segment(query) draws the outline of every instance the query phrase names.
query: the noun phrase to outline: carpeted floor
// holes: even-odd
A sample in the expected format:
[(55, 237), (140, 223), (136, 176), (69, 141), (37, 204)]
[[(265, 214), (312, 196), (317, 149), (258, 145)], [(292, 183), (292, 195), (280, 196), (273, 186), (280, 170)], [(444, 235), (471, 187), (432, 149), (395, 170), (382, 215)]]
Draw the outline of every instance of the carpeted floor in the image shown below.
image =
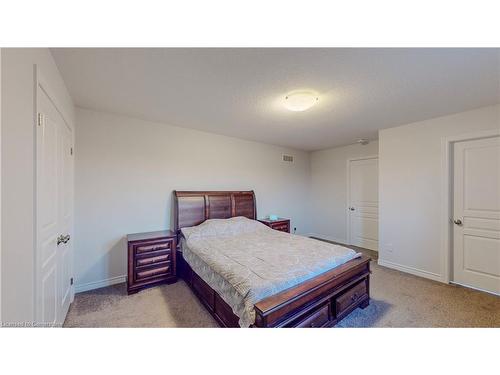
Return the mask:
[[(339, 323), (336, 327), (500, 327), (500, 297), (456, 286), (447, 285), (379, 266), (375, 260), (372, 264), (371, 289), (371, 305), (364, 310), (358, 309)], [(186, 284), (181, 280), (174, 284), (157, 287), (127, 296), (125, 283), (87, 292), (76, 295), (65, 322), (64, 327), (217, 327), (217, 324), (193, 294)], [(370, 252), (373, 257), (377, 253)]]

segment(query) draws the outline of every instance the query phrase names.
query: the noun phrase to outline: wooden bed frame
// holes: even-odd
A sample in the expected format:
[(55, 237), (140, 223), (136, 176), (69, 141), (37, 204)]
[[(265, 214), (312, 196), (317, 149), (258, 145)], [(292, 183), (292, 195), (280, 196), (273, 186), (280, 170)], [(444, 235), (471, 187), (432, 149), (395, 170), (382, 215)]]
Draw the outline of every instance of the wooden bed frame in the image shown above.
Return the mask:
[[(331, 327), (358, 307), (365, 308), (369, 305), (370, 258), (362, 256), (290, 288), (262, 300), (255, 304), (256, 317), (254, 327)], [(257, 216), (256, 212), (255, 195), (253, 191), (174, 191), (174, 212), (175, 230), (180, 244), (181, 228), (197, 225), (208, 219), (241, 216), (256, 220)], [(232, 311), (231, 307), (198, 275), (193, 271), (178, 249), (177, 258), (179, 276), (183, 278), (203, 304), (222, 327), (239, 327), (238, 318)]]

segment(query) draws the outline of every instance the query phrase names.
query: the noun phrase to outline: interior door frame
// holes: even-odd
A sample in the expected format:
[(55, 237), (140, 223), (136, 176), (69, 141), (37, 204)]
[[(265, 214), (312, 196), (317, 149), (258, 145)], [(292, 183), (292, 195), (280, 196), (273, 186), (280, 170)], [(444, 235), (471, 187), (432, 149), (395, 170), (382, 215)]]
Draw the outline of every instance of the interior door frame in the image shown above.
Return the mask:
[[(50, 85), (41, 72), (37, 64), (33, 64), (33, 70), (34, 82), (33, 99), (34, 107), (33, 116), (35, 132), (34, 151), (35, 165), (34, 172), (34, 226), (35, 230), (34, 241), (34, 266), (33, 291), (33, 303), (35, 322), (39, 321), (37, 301), (38, 299), (39, 288), (37, 284), (39, 275), (38, 274), (41, 264), (40, 265), (39, 252), (40, 246), (38, 238), (39, 238), (38, 218), (38, 188), (39, 184), (38, 177), (38, 163), (37, 159), (38, 151), (38, 133), (39, 129), (38, 122), (38, 117), (39, 107), (38, 98), (39, 90), (43, 90), (61, 116), (65, 124), (71, 132), (72, 138), (72, 145), (74, 141), (75, 134), (74, 129), (70, 124), (66, 115), (61, 109), (62, 107)], [(74, 244), (70, 248), (70, 254), (71, 274), (74, 275)], [(71, 225), (73, 235), (74, 233), (74, 182), (73, 180), (72, 209), (73, 219)], [(74, 283), (71, 287), (70, 303), (74, 301)]]
[(1, 284), (2, 276), (2, 261), (1, 263), (2, 255), (2, 208), (1, 196), (2, 177), (1, 179), (2, 174), (1, 170), (2, 170), (1, 146), (2, 122), (2, 100), (1, 96), (2, 78), (2, 71), (1, 67), (2, 63), (2, 48), (0, 48), (0, 325), (2, 321), (2, 282)]
[(441, 184), (442, 203), (441, 212), (441, 245), (442, 267), (442, 281), (449, 284), (452, 280), (453, 260), (453, 216), (452, 218), (454, 192), (453, 175), (454, 159), (452, 153), (454, 149), (454, 144), (458, 142), (485, 139), (500, 136), (500, 129), (487, 130), (467, 133), (454, 136), (446, 137), (442, 137), (441, 142), (442, 177)]
[(346, 244), (351, 245), (351, 235), (350, 214), (349, 208), (351, 199), (350, 192), (351, 185), (350, 180), (351, 175), (350, 170), (350, 163), (353, 161), (368, 160), (375, 159), (379, 159), (379, 155), (370, 155), (366, 156), (349, 158), (346, 161), (346, 179), (347, 177), (346, 186), (346, 202), (345, 206), (346, 220)]

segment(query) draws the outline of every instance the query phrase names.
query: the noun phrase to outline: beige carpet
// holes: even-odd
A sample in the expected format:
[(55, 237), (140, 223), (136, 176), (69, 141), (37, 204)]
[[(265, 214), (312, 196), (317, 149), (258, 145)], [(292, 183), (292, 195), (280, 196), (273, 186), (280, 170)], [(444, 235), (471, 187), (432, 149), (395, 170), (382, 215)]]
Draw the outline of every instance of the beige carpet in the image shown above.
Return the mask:
[[(379, 266), (372, 261), (371, 293), (372, 299), (369, 307), (363, 310), (358, 309), (338, 324), (337, 327), (500, 327), (500, 297), (456, 286), (447, 285)], [(185, 283), (181, 280), (174, 284), (152, 288), (130, 296), (126, 295), (126, 285), (122, 284), (82, 293), (76, 295), (65, 322), (64, 327), (217, 327), (217, 324), (193, 294)]]

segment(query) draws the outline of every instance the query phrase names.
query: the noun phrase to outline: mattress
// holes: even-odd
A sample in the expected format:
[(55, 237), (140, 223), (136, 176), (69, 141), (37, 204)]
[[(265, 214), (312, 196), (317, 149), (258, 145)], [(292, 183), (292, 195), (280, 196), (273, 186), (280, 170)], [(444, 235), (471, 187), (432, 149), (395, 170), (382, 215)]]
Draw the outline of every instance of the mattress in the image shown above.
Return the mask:
[(254, 303), (339, 266), (361, 255), (351, 249), (297, 235), (290, 234), (274, 230), (257, 221), (241, 217), (227, 219), (216, 219), (208, 220), (196, 227), (182, 228), (184, 238), (181, 243), (184, 259), (199, 276), (213, 289), (217, 292), (239, 318), (240, 327), (247, 327), (253, 324), (255, 319)]

